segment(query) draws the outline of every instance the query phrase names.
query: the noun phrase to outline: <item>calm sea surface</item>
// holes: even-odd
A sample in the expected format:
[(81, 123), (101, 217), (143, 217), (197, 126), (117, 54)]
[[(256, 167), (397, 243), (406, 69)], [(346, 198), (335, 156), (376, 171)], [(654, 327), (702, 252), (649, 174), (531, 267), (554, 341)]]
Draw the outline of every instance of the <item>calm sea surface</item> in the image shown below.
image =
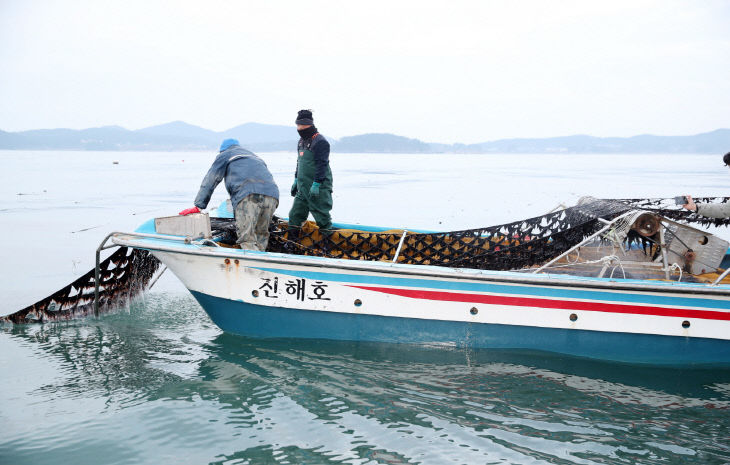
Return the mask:
[[(175, 277), (168, 272), (144, 298), (103, 317), (42, 325), (0, 326), (0, 464), (198, 464), (202, 463), (493, 464), (730, 464), (730, 370), (682, 370), (636, 367), (524, 353), (322, 341), (261, 341), (221, 333)], [(446, 230), (492, 225), (538, 215), (587, 195), (603, 197), (666, 197), (683, 194), (727, 195), (730, 176), (719, 155), (427, 155), (333, 154), (335, 221)], [(172, 215), (189, 206), (214, 154), (210, 153), (68, 152), (0, 151), (0, 314), (10, 313), (50, 294), (93, 267), (95, 248), (110, 231), (131, 230), (150, 217)], [(293, 153), (262, 153), (283, 192), (278, 214), (287, 216), (295, 158)], [(211, 200), (212, 207), (227, 197), (222, 185)], [(727, 229), (714, 232), (730, 239)]]

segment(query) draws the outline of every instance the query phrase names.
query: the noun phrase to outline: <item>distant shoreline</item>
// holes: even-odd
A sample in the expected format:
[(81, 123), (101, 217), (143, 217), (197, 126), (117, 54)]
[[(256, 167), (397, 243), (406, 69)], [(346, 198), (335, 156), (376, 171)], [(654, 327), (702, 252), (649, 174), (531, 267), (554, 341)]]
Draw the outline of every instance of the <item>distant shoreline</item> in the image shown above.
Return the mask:
[[(254, 123), (247, 123), (219, 133), (179, 121), (133, 131), (117, 126), (111, 126), (78, 130), (68, 129), (44, 129), (16, 132), (0, 131), (0, 150), (104, 151), (210, 152), (217, 149), (222, 139), (232, 137), (241, 141), (241, 145), (255, 152), (294, 151), (298, 139), (292, 127)], [(723, 154), (730, 151), (730, 129), (718, 129), (713, 131), (689, 136), (666, 136), (640, 135), (629, 137), (598, 137), (582, 135), (542, 138), (514, 138), (471, 144), (455, 144), (432, 143), (387, 133), (365, 134), (339, 138), (329, 138), (334, 153), (373, 153), (396, 154), (402, 153), (439, 154), (514, 154), (518, 153), (571, 154), (667, 154), (671, 153), (694, 154)]]
[[(713, 155), (722, 156), (721, 152), (630, 152), (620, 153), (594, 152), (590, 153), (580, 152), (473, 152), (466, 153), (462, 152), (431, 152), (427, 153), (407, 152), (341, 152), (332, 150), (331, 156), (366, 155), (411, 156), (431, 157), (469, 155), (478, 156), (513, 156), (517, 157), (534, 155), (551, 156), (584, 156), (588, 157), (641, 155), (654, 157), (669, 156), (708, 156)], [(206, 156), (217, 153), (217, 149), (201, 150), (88, 150), (62, 149), (0, 149), (0, 153), (7, 152), (44, 152), (48, 153), (63, 152), (71, 153), (126, 154), (146, 153), (155, 154), (188, 154)], [(293, 150), (251, 150), (257, 154), (266, 154), (278, 156), (294, 155), (297, 151)]]

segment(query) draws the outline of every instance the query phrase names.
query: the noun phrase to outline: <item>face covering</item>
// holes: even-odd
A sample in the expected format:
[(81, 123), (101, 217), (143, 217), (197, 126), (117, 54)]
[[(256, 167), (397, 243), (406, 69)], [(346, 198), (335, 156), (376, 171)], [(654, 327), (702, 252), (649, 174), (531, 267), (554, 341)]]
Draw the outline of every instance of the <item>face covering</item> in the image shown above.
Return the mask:
[(310, 138), (315, 134), (318, 132), (315, 126), (313, 125), (308, 128), (299, 130), (297, 130), (301, 138), (306, 139)]

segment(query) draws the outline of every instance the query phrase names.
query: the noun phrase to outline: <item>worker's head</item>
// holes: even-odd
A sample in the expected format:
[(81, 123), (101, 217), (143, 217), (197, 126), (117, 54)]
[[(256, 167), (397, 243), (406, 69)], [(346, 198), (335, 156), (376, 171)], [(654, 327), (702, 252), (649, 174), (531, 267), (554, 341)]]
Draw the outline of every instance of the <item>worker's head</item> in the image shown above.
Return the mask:
[(730, 151), (723, 156), (723, 161), (726, 166), (730, 166)]
[(295, 122), (297, 126), (297, 130), (306, 129), (314, 124), (313, 120), (312, 111), (308, 109), (304, 109), (299, 111)]
[(222, 141), (219, 151), (221, 152), (228, 149), (229, 148), (234, 145), (240, 145), (238, 140), (233, 138), (229, 138)]

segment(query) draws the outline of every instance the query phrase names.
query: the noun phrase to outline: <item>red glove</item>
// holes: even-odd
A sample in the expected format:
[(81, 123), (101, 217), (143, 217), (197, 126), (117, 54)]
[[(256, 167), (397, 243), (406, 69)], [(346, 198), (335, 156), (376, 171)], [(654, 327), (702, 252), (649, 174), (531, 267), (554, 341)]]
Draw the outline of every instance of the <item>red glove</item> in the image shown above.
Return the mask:
[(197, 207), (193, 207), (180, 211), (179, 214), (184, 216), (195, 213), (200, 213), (200, 209)]

